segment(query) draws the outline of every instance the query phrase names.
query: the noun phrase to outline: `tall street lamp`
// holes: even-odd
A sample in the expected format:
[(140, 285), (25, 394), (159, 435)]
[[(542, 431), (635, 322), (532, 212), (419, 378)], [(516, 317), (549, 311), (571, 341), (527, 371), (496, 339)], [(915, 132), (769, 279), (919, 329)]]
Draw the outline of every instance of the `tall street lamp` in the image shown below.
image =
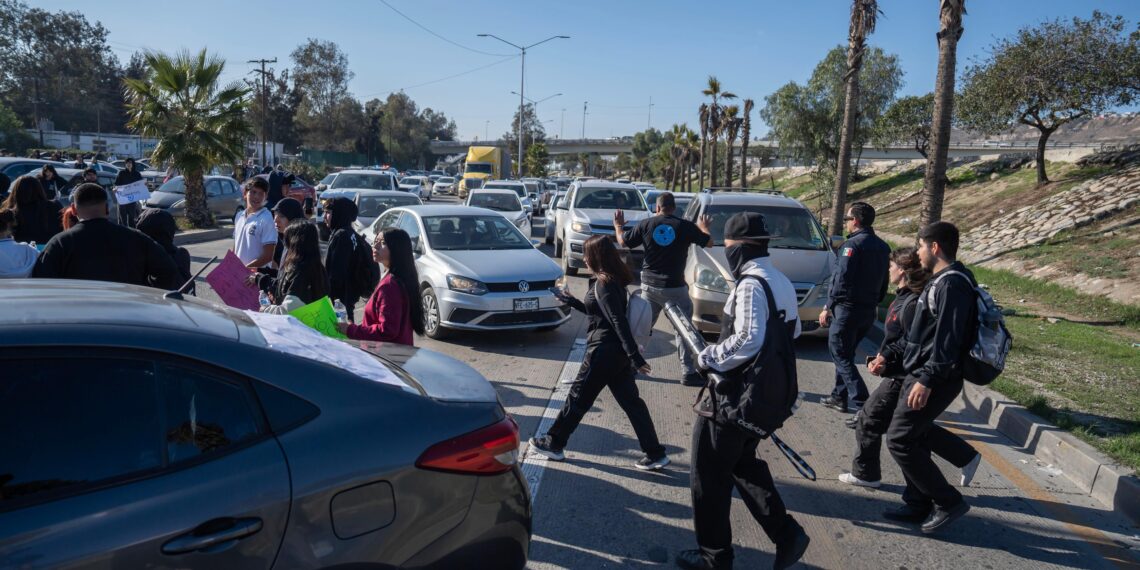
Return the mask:
[(519, 118), (518, 132), (519, 142), (518, 158), (519, 168), (519, 178), (523, 173), (522, 167), (523, 147), (524, 144), (522, 130), (524, 105), (525, 77), (525, 60), (526, 50), (555, 39), (569, 39), (571, 36), (559, 35), (554, 36), (527, 46), (520, 46), (492, 34), (477, 34), (478, 37), (489, 37), (500, 41), (519, 50), (521, 54), (521, 61)]

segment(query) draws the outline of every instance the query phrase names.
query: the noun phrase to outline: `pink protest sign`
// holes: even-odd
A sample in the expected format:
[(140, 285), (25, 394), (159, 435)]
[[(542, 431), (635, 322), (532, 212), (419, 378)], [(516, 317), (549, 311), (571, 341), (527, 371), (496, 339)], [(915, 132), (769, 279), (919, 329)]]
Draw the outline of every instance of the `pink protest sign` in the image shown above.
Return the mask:
[(206, 281), (227, 305), (235, 308), (255, 311), (259, 309), (259, 292), (257, 288), (246, 284), (247, 277), (251, 274), (252, 270), (248, 269), (232, 251), (227, 251), (226, 256), (212, 272), (206, 277)]

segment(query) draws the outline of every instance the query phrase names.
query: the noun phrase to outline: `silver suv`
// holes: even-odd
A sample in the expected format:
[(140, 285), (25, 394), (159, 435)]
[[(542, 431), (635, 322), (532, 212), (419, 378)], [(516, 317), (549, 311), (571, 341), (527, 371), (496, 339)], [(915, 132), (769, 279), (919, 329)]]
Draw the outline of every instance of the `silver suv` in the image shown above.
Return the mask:
[(693, 321), (698, 330), (707, 333), (720, 333), (724, 305), (734, 282), (725, 254), (723, 231), (727, 219), (736, 212), (749, 211), (763, 213), (768, 230), (776, 237), (770, 242), (770, 252), (774, 265), (792, 281), (796, 291), (802, 330), (814, 336), (827, 336), (827, 327), (819, 327), (818, 316), (828, 297), (830, 275), (835, 257), (833, 243), (811, 212), (800, 202), (774, 191), (746, 191), (714, 188), (703, 190), (689, 205), (684, 214), (684, 218), (694, 222), (703, 214), (713, 219), (710, 227), (714, 245), (709, 249), (690, 247), (685, 273), (694, 307)]
[[(555, 256), (562, 258), (562, 268), (567, 275), (576, 275), (578, 268), (584, 268), (583, 253), (583, 243), (594, 234), (614, 236), (613, 215), (617, 209), (624, 210), (627, 230), (649, 215), (648, 209), (640, 192), (631, 185), (597, 180), (575, 181), (565, 196), (556, 206)], [(639, 268), (644, 250), (624, 251), (627, 263)]]

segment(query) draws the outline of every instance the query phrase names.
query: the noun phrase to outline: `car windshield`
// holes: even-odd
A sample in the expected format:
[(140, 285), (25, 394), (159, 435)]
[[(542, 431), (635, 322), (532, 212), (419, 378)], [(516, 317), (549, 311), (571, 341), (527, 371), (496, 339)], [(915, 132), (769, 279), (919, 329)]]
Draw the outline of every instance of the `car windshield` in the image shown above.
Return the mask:
[(683, 195), (678, 195), (674, 194), (674, 199), (676, 206), (676, 212), (679, 214), (687, 210), (688, 207), (693, 200), (693, 196)]
[(471, 195), (469, 206), (486, 208), (497, 211), (508, 212), (516, 212), (523, 209), (517, 197), (507, 194), (478, 192)]
[(393, 190), (392, 179), (391, 175), (383, 174), (349, 173), (341, 173), (335, 178), (330, 187), (334, 189), (341, 188), (371, 189), (377, 190)]
[(400, 182), (401, 185), (420, 185), (422, 182), (422, 178), (417, 176), (410, 176), (402, 179)]
[(474, 173), (493, 174), (493, 168), (490, 163), (467, 163), (465, 171), (468, 173)]
[(377, 217), (390, 208), (397, 207), (415, 205), (421, 204), (421, 202), (415, 195), (394, 195), (390, 196), (359, 196), (358, 203), (359, 216), (366, 217)]
[(647, 210), (640, 194), (636, 189), (606, 188), (594, 188), (587, 187), (577, 190), (574, 207), (583, 209), (640, 210)]
[(490, 183), (485, 186), (486, 189), (497, 189), (514, 191), (519, 198), (522, 198), (526, 196), (526, 191), (525, 186), (513, 184)]
[(185, 194), (185, 185), (183, 177), (177, 177), (163, 184), (158, 190), (160, 192), (179, 194)]
[(451, 177), (439, 177), (441, 178), (437, 179), (437, 183), (448, 184), (454, 183), (455, 179)]
[(458, 215), (456, 216), (431, 216), (423, 218), (427, 236), (432, 248), (438, 250), (493, 250), (532, 249), (534, 245), (509, 221), (500, 215)]
[(320, 184), (328, 185), (336, 178), (336, 174), (329, 174), (320, 181)]
[(822, 232), (809, 211), (799, 208), (750, 205), (713, 205), (705, 208), (703, 214), (711, 217), (710, 232), (716, 246), (724, 246), (724, 227), (729, 217), (739, 212), (756, 212), (762, 214), (769, 232), (774, 236), (770, 243), (770, 249), (792, 249), (823, 250), (827, 248)]

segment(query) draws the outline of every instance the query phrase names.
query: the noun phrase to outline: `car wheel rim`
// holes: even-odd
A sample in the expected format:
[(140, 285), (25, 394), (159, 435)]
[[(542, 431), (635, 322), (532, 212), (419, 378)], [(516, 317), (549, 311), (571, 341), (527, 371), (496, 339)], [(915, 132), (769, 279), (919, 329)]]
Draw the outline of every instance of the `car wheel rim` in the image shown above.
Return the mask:
[(423, 298), (423, 306), (426, 317), (426, 327), (428, 331), (434, 333), (438, 327), (440, 319), (438, 306), (433, 295), (429, 294), (425, 294)]

